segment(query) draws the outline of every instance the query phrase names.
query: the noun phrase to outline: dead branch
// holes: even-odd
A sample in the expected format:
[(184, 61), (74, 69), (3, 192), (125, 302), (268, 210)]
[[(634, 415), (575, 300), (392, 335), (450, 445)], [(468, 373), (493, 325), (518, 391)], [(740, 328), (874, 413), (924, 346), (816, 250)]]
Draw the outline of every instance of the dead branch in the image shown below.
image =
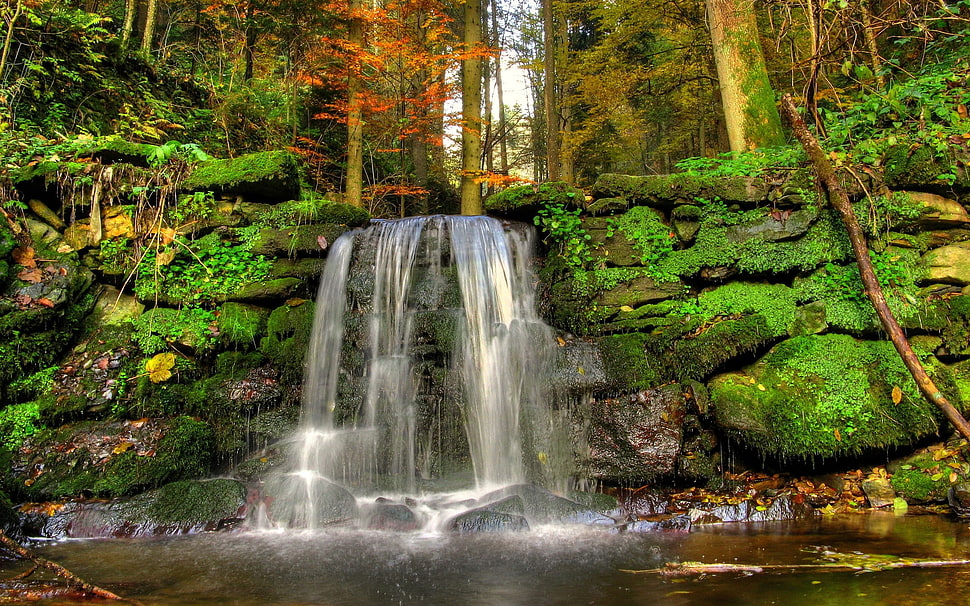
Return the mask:
[(814, 167), (818, 178), (828, 192), (830, 205), (840, 214), (847, 231), (859, 269), (865, 292), (891, 341), (926, 399), (938, 407), (950, 422), (964, 438), (970, 440), (970, 424), (940, 391), (925, 370), (887, 304), (884, 293), (876, 277), (865, 236), (852, 208), (848, 195), (837, 178), (834, 170), (825, 153), (800, 116), (790, 94), (784, 94), (781, 104), (782, 112), (791, 125), (795, 136), (802, 145)]
[(831, 572), (876, 572), (906, 568), (928, 568), (962, 566), (970, 566), (970, 559), (949, 560), (919, 559), (884, 555), (845, 553), (826, 551), (815, 563), (803, 564), (775, 564), (755, 565), (691, 562), (669, 562), (658, 568), (643, 570), (620, 570), (624, 572), (634, 574), (653, 574), (666, 577), (685, 577), (712, 574), (738, 574), (749, 575), (766, 573)]
[(0, 545), (6, 549), (25, 559), (29, 560), (39, 567), (46, 568), (63, 579), (70, 585), (78, 587), (87, 593), (107, 599), (125, 602), (138, 605), (136, 601), (124, 598), (112, 592), (85, 581), (69, 570), (58, 564), (45, 558), (36, 555), (12, 539), (6, 536), (4, 532), (0, 529)]

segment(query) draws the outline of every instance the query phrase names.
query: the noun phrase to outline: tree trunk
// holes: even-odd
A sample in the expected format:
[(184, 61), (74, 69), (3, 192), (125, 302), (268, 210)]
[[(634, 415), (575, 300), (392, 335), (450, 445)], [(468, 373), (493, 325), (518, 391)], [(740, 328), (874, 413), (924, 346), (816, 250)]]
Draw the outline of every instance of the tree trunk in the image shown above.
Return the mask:
[(158, 12), (158, 0), (147, 0), (146, 11), (146, 18), (140, 46), (140, 51), (147, 56), (152, 51)]
[(706, 0), (716, 67), (722, 98), (731, 151), (736, 153), (761, 148), (780, 146), (786, 143), (760, 43), (753, 0)]
[(970, 424), (940, 391), (926, 372), (888, 306), (871, 261), (865, 236), (851, 206), (847, 193), (838, 180), (825, 152), (808, 130), (807, 126), (798, 113), (790, 95), (786, 93), (782, 100), (782, 108), (793, 129), (795, 136), (801, 143), (815, 168), (818, 178), (828, 192), (830, 203), (841, 216), (850, 240), (867, 296), (872, 304), (885, 331), (926, 399), (938, 407), (964, 438), (970, 440)]
[(482, 213), (481, 185), (477, 180), (481, 174), (482, 112), (481, 108), (482, 96), (482, 60), (479, 54), (482, 28), (481, 0), (466, 0), (464, 4), (464, 51), (468, 56), (463, 60), (461, 72), (462, 104), (462, 150), (461, 199), (461, 215), (478, 215)]
[(247, 6), (245, 31), (244, 54), (245, 65), (244, 66), (244, 82), (248, 82), (252, 79), (254, 74), (255, 52), (255, 47), (257, 40), (257, 28), (255, 24), (255, 14), (256, 6), (255, 2), (250, 1)]
[(363, 207), (363, 140), (362, 97), (361, 54), (363, 50), (363, 24), (359, 13), (361, 8), (361, 0), (350, 0), (350, 18), (348, 38), (353, 56), (348, 67), (348, 105), (347, 126), (348, 134), (345, 182), (345, 202), (358, 207)]
[(543, 93), (546, 128), (546, 149), (547, 181), (558, 181), (560, 177), (560, 141), (559, 122), (556, 91), (555, 41), (554, 20), (552, 0), (542, 0), (543, 40), (544, 59), (543, 63), (544, 89)]
[(497, 93), (499, 145), (499, 165), (501, 173), (507, 175), (509, 168), (507, 136), (509, 135), (504, 100), (501, 53), (502, 41), (498, 21), (498, 15), (499, 7), (497, 2), (493, 0), (491, 16), (493, 33), (495, 37), (495, 46), (498, 50), (495, 59), (495, 77)]

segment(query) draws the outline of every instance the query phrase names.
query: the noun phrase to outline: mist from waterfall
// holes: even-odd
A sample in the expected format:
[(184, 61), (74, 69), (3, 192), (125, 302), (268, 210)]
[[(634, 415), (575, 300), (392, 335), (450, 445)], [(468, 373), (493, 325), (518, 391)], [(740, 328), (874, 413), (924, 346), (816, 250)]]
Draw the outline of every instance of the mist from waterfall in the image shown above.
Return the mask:
[[(555, 417), (549, 413), (548, 389), (555, 344), (551, 329), (538, 318), (535, 309), (531, 229), (506, 229), (500, 221), (488, 217), (435, 216), (376, 221), (368, 228), (344, 234), (332, 246), (321, 280), (305, 380), (303, 417), (293, 444), (292, 469), (279, 478), (275, 523), (289, 527), (314, 527), (335, 515), (334, 485), (356, 494), (415, 494), (424, 491), (432, 477), (469, 461), (474, 476), (468, 488), (486, 488), (526, 482), (549, 483), (563, 466), (550, 463), (557, 455)], [(444, 372), (419, 361), (417, 353), (428, 349), (428, 332), (438, 332), (449, 350)], [(435, 399), (427, 394), (429, 376), (449, 375), (439, 382), (456, 388)], [(448, 413), (461, 425), (467, 445), (456, 446), (446, 432)], [(361, 377), (348, 370), (351, 359), (360, 358)], [(457, 329), (448, 344), (448, 321), (453, 318)], [(415, 330), (416, 321), (430, 322), (433, 329)], [(442, 452), (468, 453), (446, 462)], [(430, 413), (428, 401), (437, 402)]]

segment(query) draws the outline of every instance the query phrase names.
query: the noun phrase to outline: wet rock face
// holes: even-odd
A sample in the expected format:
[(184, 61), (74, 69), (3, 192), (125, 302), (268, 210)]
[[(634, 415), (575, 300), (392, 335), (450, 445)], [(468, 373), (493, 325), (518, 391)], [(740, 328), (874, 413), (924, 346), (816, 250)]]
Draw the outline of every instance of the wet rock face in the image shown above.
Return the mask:
[(30, 536), (58, 539), (71, 538), (112, 538), (187, 534), (231, 528), (243, 520), (247, 511), (246, 488), (239, 482), (227, 478), (203, 481), (185, 481), (172, 483), (135, 497), (110, 501), (75, 501), (64, 503), (46, 503), (27, 506), (23, 516), (24, 531)]
[(659, 388), (639, 391), (629, 396), (593, 399), (585, 411), (579, 411), (574, 420), (574, 435), (579, 444), (577, 449), (582, 459), (581, 465), (590, 477), (616, 482), (630, 482), (647, 481), (660, 476), (671, 475), (675, 472), (683, 438), (683, 423), (686, 412), (686, 402), (680, 385), (672, 385)]
[(458, 515), (449, 522), (448, 529), (461, 534), (469, 533), (525, 531), (530, 529), (527, 519), (520, 515), (495, 511), (485, 508), (468, 511)]

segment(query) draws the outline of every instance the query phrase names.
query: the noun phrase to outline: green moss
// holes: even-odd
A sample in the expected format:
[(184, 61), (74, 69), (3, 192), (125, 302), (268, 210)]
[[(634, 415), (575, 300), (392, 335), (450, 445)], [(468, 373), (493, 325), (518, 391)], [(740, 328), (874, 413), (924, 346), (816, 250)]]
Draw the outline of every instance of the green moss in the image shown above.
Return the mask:
[(269, 314), (268, 310), (257, 306), (231, 302), (221, 306), (218, 318), (218, 326), (221, 339), (231, 346), (244, 349), (251, 349), (258, 346), (260, 337), (264, 331)]
[(299, 198), (299, 179), (297, 158), (288, 151), (267, 151), (242, 156), (233, 159), (205, 161), (197, 165), (190, 175), (182, 183), (183, 188), (189, 190), (247, 194), (260, 198), (289, 200)]
[(826, 212), (812, 225), (802, 237), (794, 240), (771, 240), (757, 237), (735, 240), (728, 237), (728, 226), (719, 221), (708, 219), (703, 222), (693, 245), (689, 248), (671, 252), (659, 265), (660, 270), (677, 276), (686, 277), (696, 275), (702, 268), (733, 267), (746, 274), (781, 274), (793, 271), (810, 271), (826, 263), (846, 260), (852, 258), (852, 252), (845, 232), (836, 216), (830, 212)]
[(212, 349), (216, 342), (215, 331), (216, 315), (210, 311), (193, 308), (176, 309), (159, 307), (147, 311), (134, 321), (132, 339), (137, 343), (143, 354), (150, 356), (160, 352), (167, 351), (173, 346), (189, 347), (197, 353)]
[(662, 263), (672, 252), (677, 238), (669, 226), (664, 223), (659, 213), (649, 207), (641, 206), (630, 209), (625, 213), (609, 220), (607, 235), (612, 236), (614, 232), (620, 233), (633, 243), (634, 248), (638, 254), (640, 263), (647, 268), (647, 273), (657, 280), (669, 282), (676, 281), (677, 277), (662, 271)]
[(546, 182), (538, 186), (526, 185), (510, 187), (489, 197), (484, 203), (484, 208), (487, 213), (529, 221), (534, 217), (541, 208), (558, 205), (568, 209), (575, 209), (584, 206), (585, 199), (583, 191), (563, 182)]
[[(826, 458), (858, 453), (877, 448), (908, 444), (938, 429), (938, 411), (921, 397), (911, 377), (890, 343), (882, 341), (858, 341), (847, 335), (833, 334), (817, 336), (799, 336), (780, 343), (758, 362), (741, 372), (717, 376), (710, 386), (718, 422), (726, 429), (742, 437), (743, 441), (768, 455), (780, 457)], [(957, 396), (945, 368), (928, 360), (928, 369), (945, 391)], [(893, 404), (892, 391), (898, 387), (903, 397), (898, 404)]]
[(951, 172), (953, 163), (940, 159), (936, 152), (931, 147), (924, 145), (896, 145), (888, 149), (883, 156), (882, 162), (884, 169), (884, 180), (889, 187), (902, 189), (913, 188), (930, 185), (947, 185), (941, 181), (937, 177), (942, 174)]
[(757, 314), (763, 316), (766, 327), (772, 335), (777, 336), (784, 334), (791, 328), (797, 318), (797, 295), (793, 289), (783, 284), (776, 284), (745, 282), (738, 281), (704, 292), (698, 296), (697, 303), (706, 320), (719, 316), (732, 316), (738, 314)]
[(170, 483), (144, 496), (147, 506), (144, 512), (146, 517), (153, 521), (163, 523), (186, 524), (201, 523), (235, 517), (245, 504), (246, 489), (240, 482), (228, 479), (215, 479), (204, 481), (182, 481)]
[(260, 351), (281, 371), (283, 380), (300, 382), (303, 376), (304, 357), (309, 345), (314, 313), (314, 305), (308, 301), (294, 306), (285, 305), (272, 310), (267, 322), (267, 334), (260, 342)]
[(668, 175), (635, 176), (615, 174), (601, 174), (593, 186), (592, 196), (596, 199), (605, 198), (623, 198), (635, 204), (648, 205), (663, 208), (669, 208), (692, 201), (696, 198), (720, 198), (726, 200), (742, 202), (759, 202), (767, 199), (768, 188), (764, 180), (742, 175), (710, 179), (705, 176), (686, 173), (677, 173)]
[(312, 198), (308, 199), (287, 201), (271, 206), (269, 212), (255, 218), (258, 225), (283, 229), (294, 226), (315, 223), (329, 223), (354, 227), (363, 225), (369, 221), (370, 217), (369, 213), (362, 208), (321, 198)]
[(601, 354), (610, 384), (616, 389), (633, 391), (647, 388), (658, 385), (662, 382), (647, 359), (646, 346), (650, 338), (647, 334), (637, 333), (611, 335), (602, 337), (597, 340), (597, 345)]
[(20, 404), (10, 405), (0, 409), (0, 448), (5, 448), (12, 451), (17, 450), (22, 444), (24, 440), (38, 431), (40, 424), (39, 408), (37, 402), (27, 402)]

